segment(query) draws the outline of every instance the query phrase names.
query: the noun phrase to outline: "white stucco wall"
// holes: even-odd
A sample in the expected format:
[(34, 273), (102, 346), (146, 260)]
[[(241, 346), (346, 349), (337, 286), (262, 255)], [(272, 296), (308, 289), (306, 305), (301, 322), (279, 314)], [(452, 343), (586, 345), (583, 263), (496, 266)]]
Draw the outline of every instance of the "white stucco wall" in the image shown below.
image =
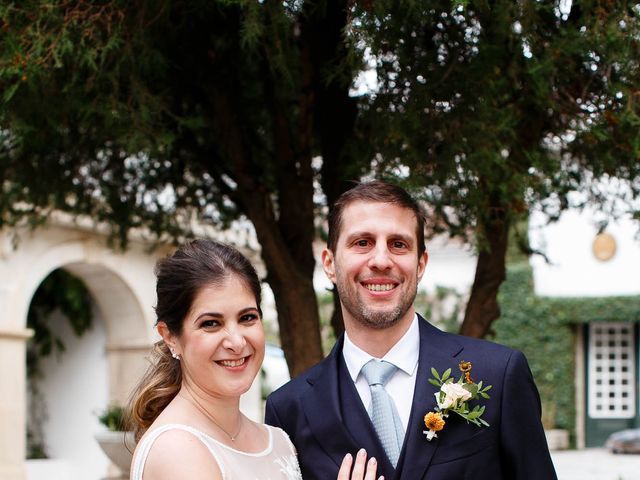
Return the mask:
[[(3, 395), (0, 404), (0, 479), (21, 480), (25, 478), (54, 478), (53, 467), (70, 479), (99, 479), (106, 475), (106, 461), (92, 435), (101, 428), (94, 414), (95, 409), (103, 408), (111, 401), (123, 401), (128, 395), (132, 386), (146, 366), (145, 356), (155, 336), (153, 332), (155, 294), (153, 276), (154, 255), (150, 255), (144, 242), (134, 240), (126, 254), (107, 247), (104, 235), (72, 224), (62, 222), (34, 231), (23, 229), (0, 232), (0, 354), (13, 349), (10, 360), (0, 362)], [(68, 350), (58, 359), (45, 363), (45, 389), (49, 412), (45, 432), (50, 456), (59, 458), (55, 465), (35, 461), (33, 468), (25, 468), (25, 446), (26, 402), (24, 345), (30, 333), (26, 328), (26, 316), (32, 296), (45, 277), (56, 268), (66, 268), (81, 278), (88, 287), (100, 318), (96, 323), (96, 329), (79, 340), (72, 336), (64, 323), (60, 326)], [(38, 470), (47, 476), (32, 477)]]
[(427, 242), (427, 250), (429, 257), (428, 263), (423, 277), (418, 288), (433, 293), (437, 287), (445, 287), (454, 289), (461, 294), (467, 294), (470, 290), (474, 279), (477, 261), (475, 253), (470, 245), (464, 244), (458, 240), (453, 240), (445, 236), (439, 236)]
[(67, 319), (62, 314), (55, 314), (50, 319), (50, 326), (53, 332), (61, 338), (66, 349), (62, 354), (45, 357), (42, 362), (43, 379), (39, 384), (46, 401), (48, 418), (44, 425), (47, 452), (51, 458), (66, 461), (68, 480), (98, 480), (106, 476), (109, 461), (93, 437), (95, 433), (106, 428), (99, 423), (97, 416), (109, 403), (108, 368), (105, 348), (106, 344), (106, 329), (97, 311), (94, 316), (92, 329), (81, 337), (77, 337), (70, 327)]
[(595, 222), (598, 217), (595, 212), (588, 210), (581, 212), (571, 210), (563, 213), (559, 221), (546, 225), (546, 216), (534, 211), (530, 219), (530, 239), (532, 247), (546, 253), (550, 263), (546, 263), (542, 256), (536, 255), (530, 258), (534, 273), (535, 291), (537, 295), (560, 297), (634, 295), (640, 294), (640, 239), (634, 238), (640, 224), (627, 217), (609, 224), (605, 231), (614, 237), (617, 247), (615, 255), (609, 261), (600, 261), (593, 254), (593, 242), (598, 232)]

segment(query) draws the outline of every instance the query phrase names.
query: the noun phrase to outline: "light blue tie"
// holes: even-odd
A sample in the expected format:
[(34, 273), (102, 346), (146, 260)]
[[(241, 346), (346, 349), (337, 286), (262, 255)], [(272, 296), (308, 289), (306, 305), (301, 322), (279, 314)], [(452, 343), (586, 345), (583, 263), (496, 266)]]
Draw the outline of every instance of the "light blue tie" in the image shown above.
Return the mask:
[(394, 365), (385, 361), (370, 360), (361, 370), (364, 377), (370, 386), (371, 396), (371, 405), (369, 414), (375, 429), (389, 459), (395, 468), (397, 464), (404, 439), (405, 432), (394, 402), (384, 388), (384, 386), (398, 368)]

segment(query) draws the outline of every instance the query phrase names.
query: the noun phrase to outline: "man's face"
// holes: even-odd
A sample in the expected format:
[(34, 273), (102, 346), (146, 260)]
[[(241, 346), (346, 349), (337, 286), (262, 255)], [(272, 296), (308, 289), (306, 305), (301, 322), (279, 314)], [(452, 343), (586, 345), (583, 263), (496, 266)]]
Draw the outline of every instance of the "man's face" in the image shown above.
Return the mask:
[(384, 329), (403, 321), (409, 322), (414, 316), (413, 303), (416, 295), (417, 285), (423, 274), (427, 261), (427, 252), (419, 256), (416, 234), (417, 219), (411, 210), (387, 203), (356, 201), (346, 207), (343, 212), (341, 227), (335, 252), (325, 249), (323, 253), (323, 267), (329, 279), (336, 284), (340, 296), (345, 324), (356, 323), (369, 328)]

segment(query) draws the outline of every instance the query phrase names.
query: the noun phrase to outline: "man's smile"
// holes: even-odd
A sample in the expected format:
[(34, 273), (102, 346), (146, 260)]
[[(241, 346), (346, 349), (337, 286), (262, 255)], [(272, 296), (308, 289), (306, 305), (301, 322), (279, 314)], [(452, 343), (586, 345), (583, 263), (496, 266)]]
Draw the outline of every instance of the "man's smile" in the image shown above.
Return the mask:
[(397, 286), (397, 284), (387, 283), (388, 284), (368, 283), (364, 283), (363, 281), (362, 285), (368, 290), (377, 292), (384, 291), (389, 291), (393, 289)]

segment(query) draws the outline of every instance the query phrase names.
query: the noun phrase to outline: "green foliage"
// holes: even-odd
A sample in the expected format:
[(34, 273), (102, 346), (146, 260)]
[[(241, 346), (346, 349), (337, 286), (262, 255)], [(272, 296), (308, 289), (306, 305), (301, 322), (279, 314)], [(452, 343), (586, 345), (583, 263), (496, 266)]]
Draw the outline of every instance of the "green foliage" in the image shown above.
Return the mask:
[(461, 323), (467, 299), (465, 295), (460, 294), (456, 289), (437, 285), (433, 294), (422, 291), (418, 292), (414, 304), (415, 310), (441, 329), (448, 332), (457, 332)]
[(28, 429), (27, 432), (27, 446), (26, 459), (45, 459), (49, 458), (46, 448), (43, 442), (42, 443), (38, 437), (37, 439), (32, 430)]
[(601, 322), (640, 322), (640, 296), (573, 298), (561, 299), (548, 299), (548, 306), (550, 314), (558, 318), (559, 323), (574, 323), (585, 324), (596, 321)]
[[(178, 238), (190, 229), (185, 219), (195, 215), (202, 221), (224, 226), (247, 210), (246, 190), (262, 189), (273, 194), (274, 210), (284, 210), (289, 204), (278, 205), (279, 182), (286, 181), (293, 167), (312, 184), (311, 155), (314, 143), (310, 138), (311, 105), (305, 105), (310, 81), (330, 83), (330, 75), (349, 73), (349, 67), (332, 57), (333, 72), (320, 65), (302, 65), (310, 47), (300, 41), (300, 29), (313, 21), (321, 22), (325, 2), (254, 2), (246, 0), (190, 1), (162, 0), (122, 1), (70, 1), (29, 0), (0, 7), (0, 83), (5, 97), (0, 109), (0, 171), (4, 196), (0, 203), (0, 224), (12, 224), (27, 216), (38, 219), (48, 214), (51, 207), (89, 216), (114, 226), (116, 238), (125, 244), (127, 230), (144, 225), (159, 235)], [(19, 201), (25, 201), (23, 210), (14, 209)]]
[[(295, 329), (303, 320), (286, 318), (294, 308), (284, 302), (311, 306), (302, 317), (317, 321), (312, 287), (314, 223), (315, 186), (320, 184), (329, 202), (343, 190), (347, 179), (359, 178), (370, 165), (377, 175), (403, 181), (429, 204), (429, 231), (471, 238), (490, 248), (492, 227), (507, 229), (525, 215), (528, 202), (539, 200), (554, 216), (567, 206), (570, 190), (585, 189), (587, 201), (607, 204), (593, 180), (612, 175), (632, 181), (640, 176), (640, 105), (637, 94), (640, 75), (640, 32), (637, 7), (622, 0), (574, 2), (569, 12), (561, 12), (555, 2), (447, 0), (354, 2), (319, 0), (260, 2), (245, 0), (144, 0), (136, 1), (26, 0), (0, 5), (0, 227), (26, 220), (37, 226), (56, 208), (112, 225), (114, 238), (125, 246), (129, 229), (146, 226), (160, 239), (180, 240), (192, 234), (191, 220), (220, 227), (246, 215), (254, 224), (285, 331), (303, 338), (310, 328)], [(378, 90), (353, 99), (348, 93), (363, 62), (364, 49), (371, 50), (378, 76)], [(640, 182), (634, 182), (628, 199), (640, 194)], [(289, 359), (295, 341), (282, 339)], [(303, 291), (294, 301), (280, 292)]]
[(546, 298), (536, 296), (533, 291), (532, 269), (526, 262), (509, 266), (506, 282), (502, 285), (499, 296), (502, 309), (502, 317), (494, 323), (495, 341), (514, 347), (524, 352), (527, 357), (543, 402), (543, 422), (546, 428), (564, 428), (575, 434), (575, 330), (590, 322), (617, 321), (640, 322), (640, 297), (572, 298)]
[[(573, 3), (569, 12), (561, 12), (557, 2), (472, 1), (446, 1), (400, 2), (390, 0), (378, 2), (363, 14), (361, 34), (370, 44), (378, 72), (378, 93), (365, 108), (365, 116), (376, 133), (371, 139), (372, 149), (379, 154), (373, 167), (393, 178), (407, 165), (403, 178), (417, 187), (430, 186), (422, 193), (430, 208), (433, 232), (446, 231), (456, 235), (474, 237), (483, 245), (484, 225), (499, 221), (508, 225), (519, 221), (526, 212), (526, 203), (540, 199), (553, 216), (568, 205), (568, 192), (583, 188), (589, 201), (605, 207), (606, 200), (593, 181), (609, 175), (634, 181), (640, 174), (640, 144), (637, 133), (640, 122), (640, 105), (637, 94), (640, 78), (640, 20), (637, 5), (622, 1), (601, 2), (597, 0)], [(630, 187), (637, 198), (640, 183)]]
[(500, 289), (499, 297), (502, 310), (501, 318), (494, 323), (496, 341), (520, 350), (526, 355), (542, 399), (543, 409), (543, 423), (546, 428), (562, 428), (571, 432), (575, 432), (575, 398), (574, 379), (575, 367), (574, 332), (570, 322), (558, 318), (549, 308), (549, 299), (534, 296), (532, 270), (526, 262), (509, 266), (507, 274), (507, 279)]
[[(269, 283), (276, 297), (283, 346), (292, 369), (303, 369), (321, 358), (317, 308), (312, 285), (315, 187), (324, 172), (359, 163), (345, 146), (357, 147), (352, 131), (357, 107), (348, 95), (361, 47), (345, 40), (350, 20), (347, 0), (260, 2), (245, 0), (70, 0), (27, 0), (0, 8), (0, 90), (7, 92), (0, 105), (0, 227), (27, 221), (38, 226), (55, 209), (86, 217), (111, 227), (111, 241), (126, 248), (128, 231), (138, 229), (159, 242), (180, 242), (195, 235), (194, 226), (228, 227), (233, 221), (251, 221), (260, 244)], [(311, 161), (322, 152), (322, 165)], [(327, 183), (341, 185), (335, 174)]]
[(331, 326), (331, 317), (333, 310), (333, 294), (328, 291), (317, 293), (320, 318), (320, 327), (323, 351), (325, 355), (328, 354), (333, 347), (336, 341), (336, 336)]
[(100, 422), (111, 431), (124, 431), (124, 407), (117, 405), (111, 405), (97, 416)]
[(77, 336), (81, 336), (91, 328), (93, 318), (90, 295), (83, 281), (63, 269), (56, 269), (45, 278), (36, 291), (31, 302), (27, 317), (27, 327), (35, 331), (28, 344), (27, 368), (29, 378), (39, 374), (38, 363), (39, 359), (55, 353), (62, 353), (65, 349), (63, 342), (50, 327), (48, 320), (51, 314), (57, 309), (68, 319), (70, 325)]
[[(177, 219), (167, 216), (191, 205), (203, 205), (220, 199), (218, 189), (212, 189), (199, 170), (176, 161), (172, 154), (180, 132), (189, 131), (200, 135), (210, 126), (196, 101), (184, 99), (182, 106), (172, 111), (172, 104), (181, 103), (172, 93), (187, 91), (195, 95), (206, 73), (188, 74), (182, 83), (178, 75), (194, 65), (196, 55), (209, 48), (198, 35), (190, 13), (201, 6), (200, 22), (218, 7), (194, 4), (185, 8), (182, 16), (172, 16), (172, 2), (53, 2), (34, 0), (17, 7), (8, 5), (0, 14), (4, 28), (0, 65), (0, 82), (10, 90), (17, 89), (5, 102), (1, 119), (3, 128), (11, 127), (5, 133), (10, 146), (2, 155), (7, 203), (3, 205), (3, 221), (15, 223), (14, 215), (39, 217), (48, 214), (48, 207), (88, 214), (115, 226), (123, 243), (128, 228), (145, 225), (161, 232), (178, 234)], [(216, 40), (222, 57), (235, 56), (241, 65), (244, 57), (230, 39), (222, 36)], [(227, 29), (237, 28), (231, 17), (239, 15), (237, 1), (208, 26), (215, 30), (227, 20)], [(183, 182), (185, 191), (174, 202), (162, 202), (161, 193), (169, 185), (180, 186)], [(22, 212), (13, 212), (13, 205), (22, 198), (34, 206)], [(176, 62), (169, 56), (182, 47), (181, 58)], [(195, 33), (188, 44), (183, 36), (187, 30)], [(221, 208), (222, 217), (230, 208)], [(252, 77), (258, 72), (245, 71)]]
[(513, 224), (509, 232), (508, 248), (505, 260), (507, 265), (516, 263), (527, 262), (532, 252), (528, 237), (529, 219), (528, 215), (522, 215), (520, 220)]

